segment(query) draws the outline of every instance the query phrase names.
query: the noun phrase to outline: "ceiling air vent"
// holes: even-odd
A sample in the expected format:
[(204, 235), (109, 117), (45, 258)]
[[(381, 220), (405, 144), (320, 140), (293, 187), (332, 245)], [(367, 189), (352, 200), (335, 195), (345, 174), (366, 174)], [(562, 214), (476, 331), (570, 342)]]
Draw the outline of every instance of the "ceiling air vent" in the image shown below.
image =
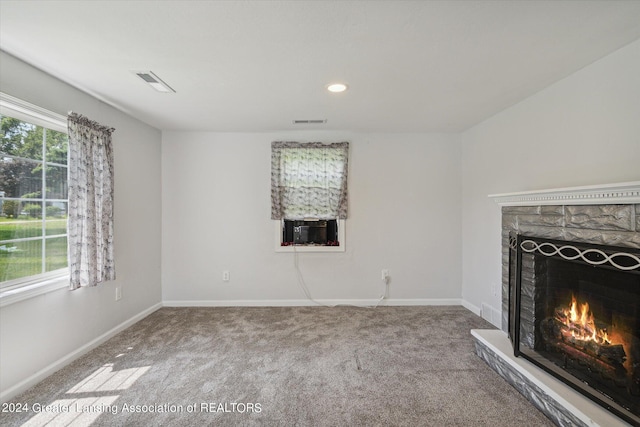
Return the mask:
[(152, 87), (156, 90), (163, 93), (175, 93), (176, 91), (163, 81), (156, 75), (150, 71), (135, 71), (135, 74)]
[(293, 120), (293, 123), (296, 124), (323, 124), (327, 122), (327, 119), (308, 119), (306, 120)]

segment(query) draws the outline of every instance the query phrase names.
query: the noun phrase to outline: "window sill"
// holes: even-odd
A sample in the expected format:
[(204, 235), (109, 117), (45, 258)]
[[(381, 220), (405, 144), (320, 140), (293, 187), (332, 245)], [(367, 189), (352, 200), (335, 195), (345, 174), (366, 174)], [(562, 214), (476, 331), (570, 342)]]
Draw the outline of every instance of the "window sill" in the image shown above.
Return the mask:
[(16, 288), (0, 291), (0, 307), (4, 307), (30, 298), (64, 288), (68, 287), (69, 283), (69, 276), (67, 271), (63, 274), (37, 282)]

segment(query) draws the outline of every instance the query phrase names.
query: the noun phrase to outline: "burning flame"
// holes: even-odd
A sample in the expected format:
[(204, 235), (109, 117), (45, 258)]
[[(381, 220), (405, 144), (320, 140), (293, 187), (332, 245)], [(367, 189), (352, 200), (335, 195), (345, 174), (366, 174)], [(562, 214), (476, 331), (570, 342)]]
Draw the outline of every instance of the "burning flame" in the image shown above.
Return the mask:
[(611, 344), (610, 338), (606, 329), (597, 329), (594, 317), (590, 310), (588, 302), (579, 305), (575, 297), (572, 294), (572, 301), (570, 307), (559, 310), (556, 317), (558, 321), (565, 325), (571, 336), (582, 341), (593, 341), (599, 344)]

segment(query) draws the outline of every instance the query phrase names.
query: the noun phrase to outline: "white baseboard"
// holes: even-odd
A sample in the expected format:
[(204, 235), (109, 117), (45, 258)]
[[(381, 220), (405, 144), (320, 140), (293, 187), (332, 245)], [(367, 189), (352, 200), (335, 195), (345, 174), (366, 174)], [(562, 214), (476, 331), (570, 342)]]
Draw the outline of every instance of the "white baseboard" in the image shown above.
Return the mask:
[(478, 307), (474, 305), (463, 299), (461, 302), (461, 305), (478, 316), (481, 316), (481, 309)]
[(0, 402), (4, 403), (43, 380), (83, 355), (87, 353), (125, 329), (162, 307), (162, 303), (158, 303), (125, 321), (93, 340), (63, 357), (10, 388), (0, 393)]
[[(305, 299), (300, 300), (195, 300), (182, 300), (164, 301), (162, 306), (169, 307), (249, 307), (253, 306), (258, 307), (308, 306), (316, 306), (320, 305), (335, 306), (343, 305), (366, 306), (370, 306), (374, 305), (379, 301), (374, 299), (350, 300), (321, 299), (316, 302)], [(383, 299), (378, 306), (405, 306), (450, 305), (464, 305), (462, 299)]]

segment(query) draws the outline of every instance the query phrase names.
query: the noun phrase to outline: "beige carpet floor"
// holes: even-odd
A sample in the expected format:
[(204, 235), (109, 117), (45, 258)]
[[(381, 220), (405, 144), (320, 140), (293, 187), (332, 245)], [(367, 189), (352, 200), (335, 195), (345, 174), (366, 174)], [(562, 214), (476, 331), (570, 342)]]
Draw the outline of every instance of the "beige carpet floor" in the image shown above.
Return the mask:
[(552, 426), (551, 422), (475, 355), (470, 330), (476, 328), (492, 328), (487, 322), (461, 307), (381, 307), (374, 309), (348, 307), (162, 308), (16, 398), (10, 403), (28, 405), (26, 412), (0, 412), (0, 424), (4, 426), (88, 426), (207, 426)]

